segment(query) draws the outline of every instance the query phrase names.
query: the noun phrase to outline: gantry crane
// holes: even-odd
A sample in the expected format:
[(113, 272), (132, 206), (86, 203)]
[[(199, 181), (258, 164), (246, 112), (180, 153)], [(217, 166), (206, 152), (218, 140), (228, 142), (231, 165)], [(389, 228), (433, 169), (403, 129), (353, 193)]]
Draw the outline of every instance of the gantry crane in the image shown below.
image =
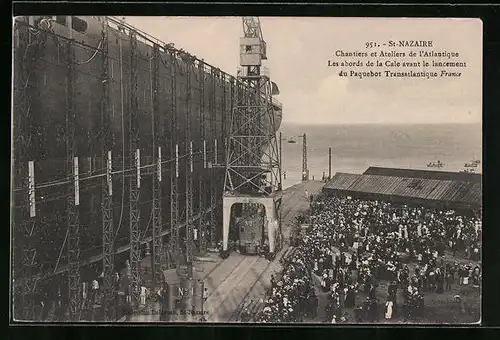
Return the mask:
[(281, 117), (276, 114), (273, 105), (273, 95), (278, 93), (277, 86), (270, 81), (269, 74), (266, 68), (262, 66), (262, 60), (267, 60), (266, 49), (266, 43), (263, 38), (260, 20), (256, 17), (242, 17), (244, 37), (240, 39), (240, 68), (238, 74), (238, 79), (241, 84), (237, 89), (237, 102), (231, 116), (230, 128), (228, 135), (226, 169), (223, 200), (223, 254), (227, 255), (231, 209), (232, 205), (236, 203), (243, 203), (243, 208), (260, 204), (264, 205), (267, 222), (268, 245), (271, 255), (275, 250), (275, 240), (280, 238), (281, 204), (282, 190), (280, 157), (276, 133), (279, 127)]

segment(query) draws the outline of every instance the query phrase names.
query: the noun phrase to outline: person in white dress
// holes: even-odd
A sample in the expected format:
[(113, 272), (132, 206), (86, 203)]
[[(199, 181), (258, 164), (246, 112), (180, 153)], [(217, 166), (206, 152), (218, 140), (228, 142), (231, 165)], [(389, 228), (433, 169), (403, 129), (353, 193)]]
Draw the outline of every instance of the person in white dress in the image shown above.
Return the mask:
[(141, 286), (140, 293), (140, 304), (144, 306), (145, 304), (146, 306), (146, 296), (147, 288), (143, 286)]
[(392, 319), (393, 306), (393, 302), (390, 300), (389, 299), (386, 303), (386, 306), (385, 319), (389, 320)]
[(93, 280), (91, 284), (91, 293), (90, 298), (92, 301), (92, 303), (96, 303), (95, 302), (97, 298), (97, 294), (99, 289), (99, 284), (97, 280)]

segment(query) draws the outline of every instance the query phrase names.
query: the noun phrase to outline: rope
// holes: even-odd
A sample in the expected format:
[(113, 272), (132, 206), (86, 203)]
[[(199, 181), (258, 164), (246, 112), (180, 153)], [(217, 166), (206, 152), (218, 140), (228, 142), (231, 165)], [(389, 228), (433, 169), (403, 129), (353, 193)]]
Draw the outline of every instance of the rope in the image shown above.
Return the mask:
[(93, 59), (97, 54), (100, 50), (101, 46), (104, 41), (104, 37), (103, 39), (101, 39), (93, 55), (87, 60), (83, 62), (76, 61), (74, 62), (78, 65), (81, 65), (86, 64), (93, 60)]
[(60, 260), (62, 256), (62, 253), (64, 249), (69, 232), (69, 227), (66, 232), (66, 235), (63, 244), (62, 244), (58, 259), (57, 260), (53, 273), (55, 274), (57, 270)]

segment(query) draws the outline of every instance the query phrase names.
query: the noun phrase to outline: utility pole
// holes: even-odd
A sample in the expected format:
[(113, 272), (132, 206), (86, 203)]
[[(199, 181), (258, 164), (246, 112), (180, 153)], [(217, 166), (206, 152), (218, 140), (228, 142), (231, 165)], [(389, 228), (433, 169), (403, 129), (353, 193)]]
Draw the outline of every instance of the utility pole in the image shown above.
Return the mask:
[(303, 139), (303, 148), (302, 167), (302, 181), (306, 181), (309, 180), (309, 172), (307, 164), (307, 137), (305, 133), (304, 133), (302, 137)]
[(330, 146), (329, 148), (329, 168), (328, 177), (329, 181), (331, 179), (332, 165), (332, 150)]

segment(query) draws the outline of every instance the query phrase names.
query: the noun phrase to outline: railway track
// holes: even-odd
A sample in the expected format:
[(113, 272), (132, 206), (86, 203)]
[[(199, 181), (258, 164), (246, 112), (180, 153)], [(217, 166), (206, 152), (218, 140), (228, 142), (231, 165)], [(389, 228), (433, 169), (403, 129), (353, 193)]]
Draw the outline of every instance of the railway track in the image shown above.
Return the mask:
[[(283, 222), (286, 227), (283, 231), (284, 243), (283, 249), (278, 254), (274, 260), (269, 262), (258, 278), (252, 285), (228, 321), (233, 322), (241, 321), (242, 313), (246, 310), (250, 310), (251, 320), (254, 321), (262, 309), (263, 305), (254, 299), (258, 299), (258, 295), (262, 296), (262, 292), (255, 292), (258, 283), (263, 284), (263, 277), (270, 273), (272, 267), (279, 267), (276, 269), (281, 269), (279, 262), (282, 258), (286, 258), (294, 248), (289, 245), (288, 241), (288, 237), (285, 237), (285, 233), (289, 231), (294, 218), (299, 213), (307, 209), (308, 205), (308, 202), (300, 198), (302, 194), (301, 190), (305, 188), (301, 185), (290, 188), (290, 195), (283, 198), (285, 202), (294, 201), (294, 198), (298, 198), (294, 204), (288, 207), (283, 215)], [(316, 192), (315, 187), (311, 188), (308, 188), (311, 193)], [(268, 291), (268, 287), (265, 287), (264, 292), (264, 298)], [(247, 302), (250, 298), (250, 303)]]
[(289, 245), (288, 240), (289, 227), (298, 213), (307, 209), (309, 205), (308, 201), (303, 197), (303, 191), (306, 187), (310, 193), (315, 193), (316, 186), (306, 184), (290, 188), (284, 194), (284, 212), (283, 217), (284, 227), (283, 232), (284, 240), (283, 247), (272, 262), (262, 257), (233, 254), (228, 258), (220, 261), (200, 276), (210, 291), (207, 299), (204, 303), (205, 318), (210, 322), (241, 322), (242, 311), (248, 310), (253, 319), (259, 314), (263, 307), (259, 300), (266, 296), (269, 289), (271, 273), (281, 270), (280, 259), (287, 257), (294, 248)]

